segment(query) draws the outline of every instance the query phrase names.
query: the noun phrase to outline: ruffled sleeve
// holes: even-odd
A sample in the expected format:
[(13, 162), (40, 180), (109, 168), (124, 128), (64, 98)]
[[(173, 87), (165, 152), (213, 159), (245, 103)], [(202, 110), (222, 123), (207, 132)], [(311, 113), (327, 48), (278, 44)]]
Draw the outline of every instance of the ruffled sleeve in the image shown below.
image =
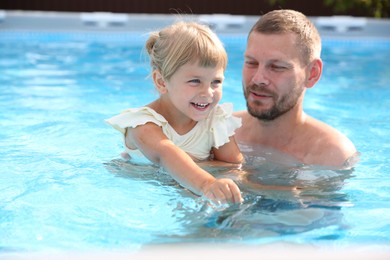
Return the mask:
[(214, 147), (217, 148), (229, 142), (229, 138), (235, 134), (235, 130), (242, 126), (241, 118), (233, 116), (233, 104), (229, 103), (225, 103), (216, 107), (212, 120), (210, 129), (214, 139)]
[(142, 107), (140, 108), (128, 109), (117, 115), (105, 120), (109, 124), (124, 135), (126, 131), (126, 128), (130, 127), (133, 128), (150, 122), (154, 123), (159, 126), (162, 126), (168, 123), (164, 117), (152, 109), (148, 107)]

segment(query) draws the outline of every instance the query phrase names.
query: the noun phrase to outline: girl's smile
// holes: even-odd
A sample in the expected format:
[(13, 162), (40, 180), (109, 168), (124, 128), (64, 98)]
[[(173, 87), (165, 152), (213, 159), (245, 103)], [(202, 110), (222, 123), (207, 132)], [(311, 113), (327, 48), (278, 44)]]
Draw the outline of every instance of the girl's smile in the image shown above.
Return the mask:
[(171, 116), (172, 120), (180, 118), (183, 120), (189, 119), (194, 121), (198, 121), (206, 118), (210, 112), (219, 102), (222, 96), (222, 85), (224, 77), (224, 69), (221, 67), (204, 67), (199, 65), (199, 62), (189, 62), (180, 67), (172, 76), (169, 80), (164, 80), (164, 92), (161, 97), (166, 105), (174, 108), (174, 116)]

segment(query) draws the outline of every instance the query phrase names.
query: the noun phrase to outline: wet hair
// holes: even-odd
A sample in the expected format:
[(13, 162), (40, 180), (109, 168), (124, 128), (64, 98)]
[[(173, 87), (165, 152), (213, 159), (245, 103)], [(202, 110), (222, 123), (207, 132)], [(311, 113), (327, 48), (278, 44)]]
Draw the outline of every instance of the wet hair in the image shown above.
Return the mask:
[(317, 58), (320, 58), (321, 52), (321, 39), (318, 31), (313, 23), (303, 14), (297, 11), (291, 10), (275, 10), (262, 15), (252, 28), (249, 35), (253, 32), (256, 32), (266, 34), (275, 34), (294, 33), (297, 37), (297, 46), (302, 54), (302, 63), (307, 64)]
[(221, 66), (225, 71), (227, 64), (227, 54), (222, 43), (216, 35), (208, 26), (193, 22), (186, 22), (180, 21), (162, 29), (161, 31), (151, 33), (146, 43), (145, 47), (149, 55), (151, 65), (153, 70), (159, 70), (164, 79), (169, 80), (179, 67), (189, 62), (198, 62), (201, 67), (212, 67)]

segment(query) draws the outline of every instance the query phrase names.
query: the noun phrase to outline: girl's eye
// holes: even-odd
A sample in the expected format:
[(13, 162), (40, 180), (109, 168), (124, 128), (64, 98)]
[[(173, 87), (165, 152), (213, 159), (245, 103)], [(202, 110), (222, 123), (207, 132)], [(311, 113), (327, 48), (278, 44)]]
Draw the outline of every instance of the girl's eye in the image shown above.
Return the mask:
[(222, 84), (222, 80), (215, 80), (211, 83), (214, 85), (218, 85)]
[(198, 84), (200, 83), (200, 80), (198, 79), (193, 79), (188, 81), (189, 83)]

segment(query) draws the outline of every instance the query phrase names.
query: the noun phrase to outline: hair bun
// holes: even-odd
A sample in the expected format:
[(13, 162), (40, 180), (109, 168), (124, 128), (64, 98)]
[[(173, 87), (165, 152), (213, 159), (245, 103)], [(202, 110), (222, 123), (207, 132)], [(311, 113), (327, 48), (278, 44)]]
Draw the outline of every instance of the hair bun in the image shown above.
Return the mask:
[(157, 32), (152, 32), (149, 37), (147, 41), (146, 42), (145, 47), (149, 55), (151, 55), (151, 54), (153, 50), (153, 48), (159, 36), (159, 33)]

